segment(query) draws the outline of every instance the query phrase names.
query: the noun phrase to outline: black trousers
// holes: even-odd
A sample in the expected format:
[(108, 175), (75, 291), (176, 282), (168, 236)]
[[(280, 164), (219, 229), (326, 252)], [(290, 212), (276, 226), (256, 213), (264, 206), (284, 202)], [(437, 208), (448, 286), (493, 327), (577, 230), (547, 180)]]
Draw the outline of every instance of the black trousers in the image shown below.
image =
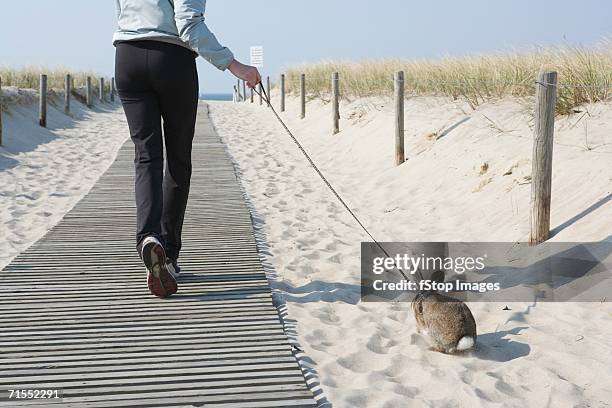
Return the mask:
[[(135, 150), (135, 195), (137, 210), (137, 223), (136, 244), (138, 249), (144, 237), (156, 235), (164, 245), (169, 258), (177, 259), (181, 248), (181, 234), (188, 197), (192, 170), (191, 156), (198, 102), (198, 79), (194, 52), (180, 46), (156, 41), (131, 41), (117, 44), (115, 74), (117, 88), (127, 119)], [(164, 175), (164, 143), (166, 152), (166, 166)]]

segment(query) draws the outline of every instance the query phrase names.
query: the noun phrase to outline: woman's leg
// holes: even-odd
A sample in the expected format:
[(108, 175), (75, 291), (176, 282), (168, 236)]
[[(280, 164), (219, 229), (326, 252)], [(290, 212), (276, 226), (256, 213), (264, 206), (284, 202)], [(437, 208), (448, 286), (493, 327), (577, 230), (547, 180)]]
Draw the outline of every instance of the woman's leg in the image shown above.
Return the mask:
[(126, 115), (131, 135), (135, 148), (135, 192), (137, 211), (137, 246), (140, 254), (140, 245), (146, 236), (153, 235), (161, 238), (161, 223), (163, 200), (162, 184), (163, 174), (163, 149), (160, 106), (159, 97), (148, 78), (147, 59), (148, 49), (127, 43), (122, 43), (117, 46), (115, 75), (118, 92)]
[(166, 252), (169, 259), (177, 260), (182, 245), (181, 236), (184, 216), (188, 199), (192, 169), (191, 157), (197, 110), (199, 88), (194, 53), (181, 47), (162, 43), (158, 52), (152, 51), (150, 58), (150, 63), (153, 68), (152, 74), (155, 79), (156, 90), (160, 96), (160, 108), (164, 123), (164, 134), (166, 153), (166, 168), (163, 185), (163, 211), (161, 223), (162, 236), (166, 246)]

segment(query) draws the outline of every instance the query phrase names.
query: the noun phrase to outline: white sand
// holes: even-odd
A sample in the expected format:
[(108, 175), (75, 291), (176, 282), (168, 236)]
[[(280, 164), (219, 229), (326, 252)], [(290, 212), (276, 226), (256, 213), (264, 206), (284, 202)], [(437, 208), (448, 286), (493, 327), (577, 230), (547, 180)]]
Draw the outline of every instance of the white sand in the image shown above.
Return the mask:
[(40, 238), (62, 218), (88, 191), (113, 161), (119, 148), (129, 135), (123, 112), (119, 105), (106, 104), (91, 111), (75, 100), (72, 101), (72, 116), (64, 116), (62, 100), (58, 97), (48, 107), (48, 126), (46, 130), (38, 125), (38, 108), (34, 91), (3, 88), (4, 105), (7, 110), (3, 114), (4, 143), (0, 150), (0, 237), (0, 270), (14, 257)]
[[(511, 311), (502, 311), (504, 304), (469, 304), (478, 324), (479, 350), (467, 356), (450, 356), (428, 351), (423, 338), (415, 334), (415, 323), (408, 304), (365, 304), (359, 302), (359, 242), (367, 239), (309, 166), (268, 110), (256, 104), (211, 103), (212, 119), (238, 165), (242, 182), (254, 212), (260, 248), (270, 276), (279, 276), (274, 288), (280, 289), (287, 304), (289, 326), (294, 319), (304, 365), (312, 358), (311, 383), (319, 381), (324, 392), (319, 398), (338, 407), (544, 407), (606, 407), (611, 404), (612, 352), (612, 309), (608, 303), (556, 304), (510, 303)], [(291, 99), (284, 117), (331, 181), (380, 241), (503, 241), (526, 240), (529, 228), (530, 161), (532, 144), (529, 113), (524, 104), (511, 99), (487, 104), (475, 111), (445, 99), (417, 98), (406, 101), (406, 150), (409, 161), (398, 168), (393, 166), (394, 143), (392, 105), (388, 100), (360, 100), (342, 106), (342, 133), (331, 136), (331, 106), (310, 101), (306, 121), (298, 119), (297, 102)], [(588, 105), (588, 113), (558, 120), (554, 156), (552, 223), (558, 241), (609, 241), (612, 228), (612, 105)], [(488, 163), (488, 170), (481, 175), (482, 164)]]

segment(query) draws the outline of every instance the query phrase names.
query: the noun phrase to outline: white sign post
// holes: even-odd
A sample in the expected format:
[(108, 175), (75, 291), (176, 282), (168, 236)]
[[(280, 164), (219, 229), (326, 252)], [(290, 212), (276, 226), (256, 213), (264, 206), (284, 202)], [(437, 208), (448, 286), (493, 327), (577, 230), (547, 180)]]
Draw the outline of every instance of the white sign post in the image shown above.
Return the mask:
[(264, 61), (264, 54), (263, 47), (261, 46), (251, 46), (250, 49), (250, 65), (251, 65), (260, 69), (264, 68), (263, 67)]

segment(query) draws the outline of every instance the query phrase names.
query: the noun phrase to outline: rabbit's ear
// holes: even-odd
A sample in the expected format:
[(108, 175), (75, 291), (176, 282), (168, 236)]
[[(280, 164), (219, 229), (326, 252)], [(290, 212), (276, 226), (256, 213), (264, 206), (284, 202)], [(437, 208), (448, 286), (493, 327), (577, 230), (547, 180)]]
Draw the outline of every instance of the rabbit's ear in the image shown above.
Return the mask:
[(440, 270), (433, 272), (430, 279), (433, 281), (441, 283), (443, 283), (445, 279), (445, 275), (444, 271)]
[(412, 303), (412, 305), (414, 312), (420, 315), (423, 312), (422, 307), (423, 298), (421, 294), (417, 294), (415, 298)]

